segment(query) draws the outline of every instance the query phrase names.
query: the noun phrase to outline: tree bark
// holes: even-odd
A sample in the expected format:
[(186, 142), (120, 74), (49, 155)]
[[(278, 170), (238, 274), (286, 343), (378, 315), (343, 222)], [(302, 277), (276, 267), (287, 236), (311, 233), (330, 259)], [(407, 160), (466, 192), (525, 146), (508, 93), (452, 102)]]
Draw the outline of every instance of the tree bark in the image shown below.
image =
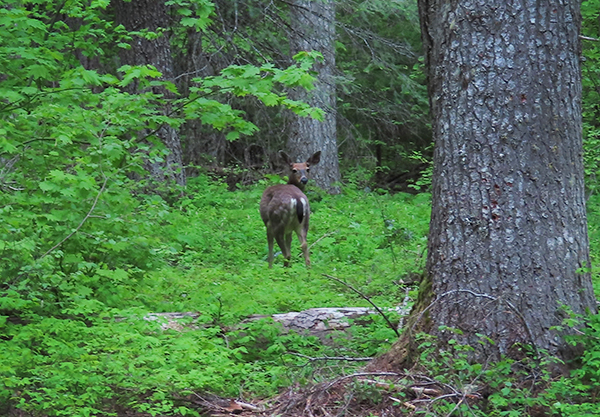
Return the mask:
[[(552, 327), (559, 326), (566, 315), (563, 306), (579, 314), (597, 309), (588, 266), (590, 265), (584, 192), (581, 121), (581, 89), (578, 36), (580, 23), (578, 2), (479, 0), (475, 2), (461, 1), (419, 0), (428, 71), (430, 100), (435, 144), (431, 218), (426, 275), (421, 298), (412, 315), (412, 330), (420, 329), (437, 335), (441, 344), (452, 338), (477, 348), (475, 356), (479, 361), (504, 355), (517, 356), (517, 346), (529, 345), (567, 359), (577, 353)], [(389, 362), (400, 364), (407, 353), (397, 346)], [(440, 329), (440, 325), (459, 329), (462, 334)], [(496, 344), (482, 343), (481, 335), (491, 338)]]
[[(128, 31), (139, 31), (145, 29), (154, 32), (168, 29), (168, 19), (166, 7), (164, 2), (155, 0), (138, 0), (127, 2), (122, 0), (114, 3), (116, 22), (123, 25)], [(134, 36), (130, 50), (121, 49), (121, 58), (122, 64), (137, 65), (153, 65), (161, 73), (164, 80), (174, 81), (173, 61), (169, 39), (166, 34), (162, 34), (151, 41), (142, 37)], [(164, 124), (156, 133), (168, 151), (163, 162), (148, 161), (147, 168), (152, 178), (160, 183), (174, 181), (179, 185), (185, 185), (185, 174), (183, 169), (181, 143), (178, 132), (173, 128)], [(173, 98), (174, 94), (162, 87), (153, 87), (154, 92), (162, 94), (165, 98)], [(164, 114), (169, 114), (170, 108), (164, 108)], [(132, 93), (138, 87), (132, 84)]]
[(290, 8), (292, 32), (290, 36), (290, 47), (292, 56), (301, 51), (319, 51), (325, 59), (314, 66), (317, 73), (317, 81), (313, 90), (308, 92), (302, 89), (294, 90), (293, 99), (304, 101), (314, 107), (321, 108), (325, 114), (323, 123), (311, 118), (293, 115), (290, 134), (287, 145), (291, 157), (295, 160), (304, 160), (318, 150), (322, 152), (320, 165), (310, 174), (315, 184), (331, 193), (337, 193), (340, 189), (333, 184), (340, 181), (338, 158), (336, 126), (336, 98), (334, 74), (335, 66), (335, 49), (334, 45), (335, 31), (335, 3), (331, 0), (295, 0)]

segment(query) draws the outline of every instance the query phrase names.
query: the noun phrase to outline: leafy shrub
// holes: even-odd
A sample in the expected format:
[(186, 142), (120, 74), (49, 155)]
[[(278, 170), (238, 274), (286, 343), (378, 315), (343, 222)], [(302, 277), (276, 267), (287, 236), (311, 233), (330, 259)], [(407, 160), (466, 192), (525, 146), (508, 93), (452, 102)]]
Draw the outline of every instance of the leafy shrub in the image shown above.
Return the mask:
[[(354, 231), (346, 234), (347, 219), (354, 216), (351, 201), (359, 192), (349, 187), (347, 196), (322, 198), (321, 207), (325, 217), (314, 216), (315, 268), (308, 272), (299, 262), (288, 269), (265, 269), (266, 241), (257, 206), (264, 184), (234, 193), (204, 175), (190, 181), (188, 190), (162, 189), (153, 194), (144, 167), (148, 161), (161, 161), (166, 150), (150, 133), (166, 123), (175, 128), (192, 117), (225, 131), (230, 141), (257, 128), (242, 113), (215, 99), (226, 95), (253, 96), (268, 106), (279, 105), (305, 115), (320, 116), (320, 111), (286, 98), (282, 87), (310, 87), (313, 78), (308, 71), (318, 55), (303, 52), (289, 68), (233, 66), (213, 77), (197, 80), (188, 97), (169, 98), (171, 107), (181, 110), (166, 117), (161, 109), (166, 99), (148, 90), (132, 96), (122, 89), (132, 81), (143, 87), (160, 84), (158, 72), (152, 66), (112, 68), (112, 62), (106, 62), (107, 72), (84, 69), (73, 50), (85, 56), (112, 56), (131, 36), (110, 20), (106, 2), (71, 3), (65, 9), (44, 0), (32, 3), (6, 2), (0, 10), (0, 61), (2, 65), (0, 119), (0, 334), (0, 414), (17, 408), (31, 414), (62, 415), (111, 415), (119, 406), (155, 414), (193, 414), (184, 399), (192, 391), (208, 391), (234, 396), (245, 390), (255, 394), (272, 394), (285, 383), (283, 365), (268, 356), (252, 356), (251, 345), (227, 346), (227, 330), (242, 317), (319, 306), (349, 305), (364, 302), (321, 276), (331, 271), (353, 277), (380, 303), (390, 305), (398, 289), (388, 271), (401, 277), (403, 263), (411, 264), (413, 246), (422, 244), (426, 227), (427, 199), (414, 206), (413, 216), (420, 218), (407, 241), (396, 239), (383, 220), (371, 219), (369, 214), (356, 214)], [(149, 312), (192, 311), (199, 313), (198, 328), (180, 332), (166, 331), (143, 319)], [(272, 346), (316, 352), (320, 349), (300, 338), (272, 334)], [(395, 216), (394, 210), (413, 200), (387, 196), (386, 219)], [(392, 246), (404, 246), (408, 250), (387, 269)], [(208, 16), (190, 14), (187, 21), (201, 28)], [(378, 200), (367, 195), (366, 210)], [(372, 254), (378, 261), (362, 265)]]
[[(286, 384), (328, 374), (332, 369), (351, 369), (353, 365), (306, 366), (307, 359), (289, 353), (311, 356), (363, 356), (378, 353), (394, 339), (391, 331), (377, 316), (368, 328), (357, 327), (349, 339), (341, 339), (336, 346), (326, 347), (314, 340), (292, 334), (283, 335), (268, 324), (256, 324), (228, 335), (226, 330), (250, 314), (268, 314), (328, 306), (367, 305), (355, 293), (322, 275), (334, 273), (350, 282), (382, 306), (392, 306), (405, 293), (400, 281), (408, 270), (419, 270), (429, 212), (427, 196), (376, 194), (348, 188), (340, 195), (315, 199), (311, 234), (313, 269), (307, 270), (299, 260), (286, 269), (279, 262), (271, 271), (266, 266), (266, 236), (257, 205), (266, 183), (231, 193), (225, 185), (203, 176), (191, 180), (185, 196), (169, 205), (163, 198), (131, 192), (125, 180), (117, 187), (107, 186), (98, 199), (93, 214), (79, 230), (42, 258), (43, 253), (66, 237), (87, 214), (99, 190), (90, 190), (82, 203), (61, 196), (58, 186), (43, 206), (27, 205), (32, 201), (21, 193), (4, 205), (8, 218), (4, 231), (3, 285), (0, 307), (3, 343), (0, 347), (1, 403), (33, 413), (53, 415), (108, 415), (116, 406), (157, 413), (192, 413), (184, 399), (189, 392), (212, 392), (236, 397), (241, 390), (254, 395), (271, 395)], [(199, 329), (180, 332), (159, 330), (158, 324), (141, 319), (150, 312), (189, 311), (199, 312)], [(43, 208), (69, 206), (73, 209), (61, 211), (65, 218), (50, 217)], [(9, 233), (11, 227), (19, 227), (19, 233)], [(34, 232), (38, 224), (46, 225)], [(57, 176), (52, 181), (65, 181)], [(33, 245), (18, 243), (27, 240)]]

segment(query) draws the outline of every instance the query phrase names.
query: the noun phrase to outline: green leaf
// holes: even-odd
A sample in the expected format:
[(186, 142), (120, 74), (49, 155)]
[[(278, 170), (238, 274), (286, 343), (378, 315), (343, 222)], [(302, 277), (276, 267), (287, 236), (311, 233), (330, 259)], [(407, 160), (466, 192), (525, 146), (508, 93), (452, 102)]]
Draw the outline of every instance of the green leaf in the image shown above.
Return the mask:
[(240, 133), (236, 131), (232, 131), (228, 133), (227, 132), (226, 139), (229, 141), (234, 141), (240, 138)]
[(186, 27), (196, 27), (199, 21), (200, 20), (194, 17), (185, 17), (180, 20), (181, 25), (182, 25)]

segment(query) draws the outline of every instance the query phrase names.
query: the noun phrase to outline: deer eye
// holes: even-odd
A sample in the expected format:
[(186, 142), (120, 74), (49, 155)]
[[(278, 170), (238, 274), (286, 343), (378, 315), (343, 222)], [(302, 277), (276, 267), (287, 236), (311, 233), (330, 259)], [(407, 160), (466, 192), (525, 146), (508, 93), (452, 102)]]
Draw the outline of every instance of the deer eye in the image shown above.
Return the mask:
[(299, 171), (296, 169), (292, 169), (293, 174), (294, 173), (297, 173)]
[(310, 168), (306, 168), (306, 171), (309, 172), (310, 170)]

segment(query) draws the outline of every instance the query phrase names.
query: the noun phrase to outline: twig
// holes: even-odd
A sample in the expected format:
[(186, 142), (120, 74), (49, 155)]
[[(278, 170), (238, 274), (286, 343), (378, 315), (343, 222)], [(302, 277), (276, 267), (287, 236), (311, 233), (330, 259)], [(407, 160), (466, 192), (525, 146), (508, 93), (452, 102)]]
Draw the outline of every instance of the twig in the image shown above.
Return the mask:
[[(456, 403), (454, 407), (445, 417), (451, 417), (451, 416), (458, 407), (464, 402), (465, 398), (464, 394), (463, 397)], [(432, 402), (436, 400), (442, 397), (435, 398)]]
[(309, 360), (310, 362), (319, 361), (327, 361), (331, 360), (340, 361), (369, 361), (373, 359), (372, 357), (357, 357), (359, 358), (353, 357), (327, 357), (329, 356), (321, 357), (312, 357), (298, 353), (294, 352), (286, 352), (287, 354), (297, 356)]
[(600, 42), (600, 39), (586, 36), (582, 35), (579, 35), (579, 38), (583, 40), (593, 41), (598, 42)]
[(333, 231), (335, 232), (330, 232), (325, 234), (318, 239), (309, 246), (309, 250), (320, 241), (325, 238), (332, 235), (337, 233), (337, 231)]
[(365, 295), (363, 293), (344, 281), (340, 279), (327, 274), (322, 275), (328, 278), (332, 279), (346, 286), (350, 289), (355, 292), (372, 305), (380, 315), (384, 318), (388, 325), (395, 333), (399, 337), (401, 336), (397, 329), (379, 307), (375, 304)]
[(506, 300), (503, 300), (485, 293), (477, 293), (471, 290), (463, 289), (459, 289), (446, 292), (442, 294), (430, 303), (419, 315), (411, 327), (411, 332), (427, 311), (435, 304), (444, 297), (457, 293), (466, 293), (476, 297), (485, 298), (500, 303), (504, 302), (521, 321), (529, 337), (537, 356), (540, 357), (540, 355), (534, 339), (533, 334), (525, 318), (512, 303)]
[(105, 190), (108, 179), (108, 177), (104, 176), (104, 181), (101, 188), (96, 196), (92, 205), (90, 209), (86, 215), (75, 229), (58, 243), (44, 253), (38, 260), (41, 260), (61, 245), (79, 231), (83, 225), (91, 216), (96, 206), (101, 195)]
[(5, 184), (1, 184), (0, 186), (4, 188), (6, 188), (12, 191), (22, 191), (26, 189), (24, 188), (19, 188), (15, 187)]
[(391, 376), (400, 377), (405, 375), (393, 372), (366, 372), (364, 373), (357, 373), (343, 376), (336, 379), (327, 385), (324, 389), (324, 392), (328, 390), (336, 384), (346, 379), (355, 378), (365, 376)]
[[(214, 399), (208, 399), (194, 392), (191, 393), (200, 400), (199, 404), (200, 404), (207, 408), (208, 409), (223, 411), (228, 411), (227, 408), (223, 406), (216, 403)], [(217, 397), (216, 400), (221, 401), (223, 401), (223, 399)], [(198, 401), (194, 403), (198, 404)]]
[(252, 404), (247, 403), (237, 400), (233, 400), (234, 402), (242, 408), (248, 410), (255, 412), (260, 412), (264, 410), (260, 407), (256, 406)]

